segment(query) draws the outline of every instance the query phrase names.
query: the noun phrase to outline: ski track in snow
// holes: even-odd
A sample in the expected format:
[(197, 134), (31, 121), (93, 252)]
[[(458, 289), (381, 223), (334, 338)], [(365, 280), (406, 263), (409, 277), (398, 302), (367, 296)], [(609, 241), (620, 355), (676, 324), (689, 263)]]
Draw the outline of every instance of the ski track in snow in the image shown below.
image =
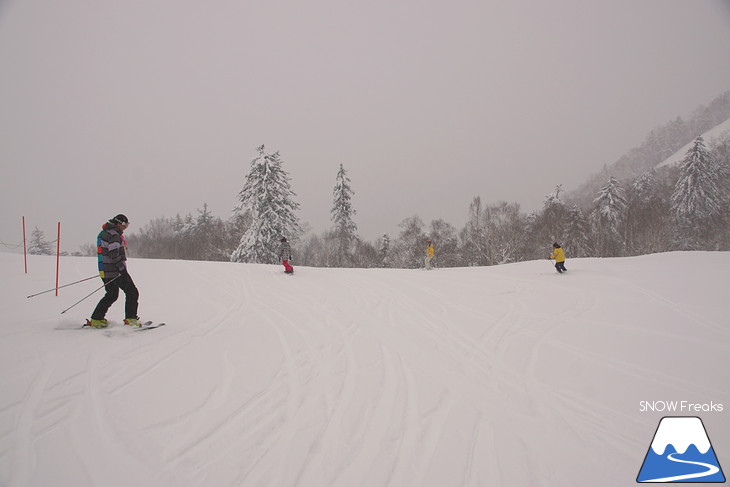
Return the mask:
[[(11, 487), (56, 485), (91, 486), (455, 486), (612, 485), (635, 477), (655, 419), (635, 412), (645, 390), (687, 391), (709, 400), (730, 402), (730, 395), (717, 380), (696, 381), (705, 350), (727, 350), (729, 332), (726, 323), (655, 289), (616, 272), (601, 260), (574, 261), (567, 276), (542, 273), (542, 262), (482, 269), (441, 269), (437, 271), (298, 269), (295, 276), (285, 276), (277, 266), (132, 260), (129, 265), (141, 292), (142, 316), (167, 321), (168, 327), (138, 335), (116, 325), (106, 330), (71, 331), (73, 318), (51, 318), (58, 301), (40, 312), (6, 288), (5, 305), (24, 328), (2, 327), (0, 426), (0, 485)], [(639, 348), (659, 338), (680, 352), (699, 355), (696, 366), (659, 367)], [(82, 277), (88, 260), (67, 258), (63, 263)], [(32, 278), (20, 281), (23, 294), (44, 286)], [(678, 318), (666, 328), (650, 319), (661, 313)], [(583, 271), (591, 266), (605, 270), (602, 275)], [(2, 282), (17, 287), (17, 276)], [(727, 263), (727, 253), (713, 257)]]

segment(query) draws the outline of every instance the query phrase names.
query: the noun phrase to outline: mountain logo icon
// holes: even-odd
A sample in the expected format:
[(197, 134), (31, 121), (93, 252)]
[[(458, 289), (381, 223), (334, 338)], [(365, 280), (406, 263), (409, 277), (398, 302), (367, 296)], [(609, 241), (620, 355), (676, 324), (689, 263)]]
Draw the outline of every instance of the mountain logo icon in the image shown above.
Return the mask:
[(699, 417), (664, 417), (660, 421), (637, 478), (637, 483), (681, 483), (685, 482), (724, 483), (726, 479), (721, 468), (703, 423)]

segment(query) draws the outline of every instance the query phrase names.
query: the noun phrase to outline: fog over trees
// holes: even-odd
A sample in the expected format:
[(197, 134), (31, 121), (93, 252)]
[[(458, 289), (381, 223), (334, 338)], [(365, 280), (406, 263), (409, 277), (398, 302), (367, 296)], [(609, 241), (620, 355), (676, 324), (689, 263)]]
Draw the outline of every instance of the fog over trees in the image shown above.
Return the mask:
[[(689, 121), (677, 119), (652, 131), (643, 143), (572, 193), (566, 193), (558, 180), (554, 192), (546, 196), (542, 209), (525, 215), (518, 203), (502, 201), (486, 203), (477, 195), (465, 211), (468, 216), (464, 228), (457, 228), (443, 220), (424, 220), (422, 215), (404, 215), (397, 235), (384, 234), (373, 242), (362, 241), (357, 232), (357, 198), (344, 163), (332, 170), (333, 200), (331, 228), (319, 235), (302, 227), (295, 213), (299, 205), (285, 164), (278, 152), (268, 153), (260, 146), (248, 172), (233, 216), (226, 221), (210, 213), (205, 202), (195, 215), (157, 218), (127, 237), (135, 257), (277, 263), (276, 249), (282, 235), (292, 242), (295, 264), (324, 267), (370, 267), (421, 268), (427, 239), (432, 239), (436, 252), (433, 264), (443, 267), (493, 265), (548, 257), (553, 241), (562, 244), (568, 257), (617, 257), (675, 250), (730, 250), (730, 132), (705, 141), (701, 134), (730, 118), (730, 92), (725, 93), (706, 107), (699, 107)], [(658, 167), (661, 162), (691, 142), (681, 164)]]

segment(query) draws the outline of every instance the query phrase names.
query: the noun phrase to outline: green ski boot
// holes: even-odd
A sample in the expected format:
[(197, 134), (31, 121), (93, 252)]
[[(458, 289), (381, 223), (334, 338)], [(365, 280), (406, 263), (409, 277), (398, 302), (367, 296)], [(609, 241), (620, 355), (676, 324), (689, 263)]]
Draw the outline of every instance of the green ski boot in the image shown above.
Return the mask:
[(99, 320), (91, 319), (92, 320), (87, 320), (87, 326), (89, 326), (95, 328), (104, 328), (108, 327), (109, 323), (106, 319)]
[(138, 317), (134, 317), (136, 318), (126, 318), (124, 321), (125, 325), (128, 325), (134, 327), (141, 327), (142, 325)]

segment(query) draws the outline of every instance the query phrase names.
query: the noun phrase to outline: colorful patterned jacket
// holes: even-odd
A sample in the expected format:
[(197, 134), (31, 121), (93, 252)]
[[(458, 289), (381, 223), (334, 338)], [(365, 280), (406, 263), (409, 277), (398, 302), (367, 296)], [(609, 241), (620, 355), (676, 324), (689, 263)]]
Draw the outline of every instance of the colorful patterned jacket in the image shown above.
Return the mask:
[(102, 230), (98, 235), (97, 242), (98, 269), (102, 279), (112, 279), (118, 277), (121, 272), (125, 270), (126, 255), (122, 232), (115, 223), (107, 223), (102, 226)]
[(288, 241), (286, 241), (281, 243), (279, 250), (279, 258), (282, 260), (291, 260), (291, 254), (292, 252), (291, 247)]

